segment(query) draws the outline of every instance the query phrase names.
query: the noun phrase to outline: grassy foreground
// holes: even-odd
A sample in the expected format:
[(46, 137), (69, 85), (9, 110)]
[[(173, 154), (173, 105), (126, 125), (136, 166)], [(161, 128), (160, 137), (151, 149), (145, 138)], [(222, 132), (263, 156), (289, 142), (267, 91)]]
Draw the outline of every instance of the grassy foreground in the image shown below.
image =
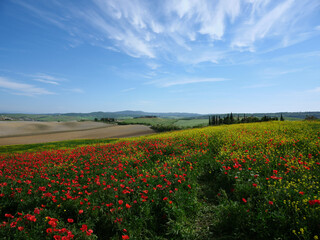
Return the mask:
[(73, 149), (56, 150), (31, 153), (0, 155), (0, 239), (7, 239), (255, 239), (318, 239), (320, 235), (320, 146), (320, 122), (270, 122), (262, 123), (211, 127), (160, 134), (96, 146), (86, 146)]
[(30, 152), (37, 152), (49, 150), (68, 149), (90, 145), (104, 144), (111, 143), (118, 141), (118, 139), (80, 139), (78, 140), (69, 140), (56, 142), (42, 143), (35, 144), (13, 145), (8, 145), (0, 146), (0, 154), (8, 153), (7, 154)]

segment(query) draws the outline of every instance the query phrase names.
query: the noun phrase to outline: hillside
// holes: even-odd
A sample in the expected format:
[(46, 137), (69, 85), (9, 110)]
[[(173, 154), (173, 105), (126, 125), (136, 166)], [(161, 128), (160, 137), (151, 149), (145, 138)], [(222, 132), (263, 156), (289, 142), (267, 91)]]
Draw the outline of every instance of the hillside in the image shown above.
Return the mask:
[[(163, 113), (151, 112), (137, 111), (125, 110), (127, 111), (110, 112), (106, 112), (98, 111), (100, 112), (82, 113), (69, 113), (41, 114), (34, 114), (12, 113), (0, 113), (0, 120), (13, 120), (36, 121), (72, 121), (91, 120), (105, 118), (125, 119), (130, 118), (134, 118), (148, 116), (154, 116), (162, 118), (183, 119), (203, 119), (208, 118), (209, 115), (218, 115), (222, 117), (229, 113), (222, 114), (218, 113), (203, 114), (191, 113), (181, 113), (177, 112), (169, 113)], [(320, 112), (280, 112), (278, 113), (233, 113), (235, 117), (237, 115), (243, 116), (244, 115), (249, 116), (264, 117), (262, 116), (278, 117), (282, 114), (286, 120), (298, 120), (305, 119), (306, 116), (315, 116), (316, 118), (320, 118)]]
[(0, 239), (115, 239), (145, 240), (150, 239), (166, 240), (171, 239), (199, 240), (206, 239), (318, 239), (319, 233), (320, 202), (319, 187), (320, 166), (319, 155), (319, 137), (320, 123), (315, 121), (275, 122), (227, 125), (180, 131), (118, 141), (106, 144), (82, 146), (75, 149), (52, 150), (49, 145), (47, 151), (32, 153), (10, 154), (0, 154), (1, 207), (0, 212)]

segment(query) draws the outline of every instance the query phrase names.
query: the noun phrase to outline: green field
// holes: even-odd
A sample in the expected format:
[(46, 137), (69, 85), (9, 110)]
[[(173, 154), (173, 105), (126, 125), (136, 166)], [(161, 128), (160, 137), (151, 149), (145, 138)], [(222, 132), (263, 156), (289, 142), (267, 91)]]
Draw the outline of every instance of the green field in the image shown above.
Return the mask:
[(132, 119), (128, 119), (124, 120), (119, 124), (142, 124), (151, 126), (154, 130), (160, 132), (167, 131), (184, 129), (188, 128), (201, 127), (208, 126), (208, 119), (179, 119), (159, 118), (136, 118)]
[(208, 119), (192, 119), (188, 120), (179, 120), (174, 123), (174, 125), (175, 125), (181, 128), (186, 128), (199, 127), (208, 126)]
[[(155, 239), (159, 240), (172, 239), (283, 239), (320, 239), (320, 121), (274, 122), (226, 125), (193, 129), (156, 134), (149, 136), (101, 142), (81, 141), (68, 141), (43, 145), (34, 145), (33, 151), (42, 150), (37, 153), (12, 153), (29, 149), (30, 146), (14, 146), (6, 151), (11, 154), (0, 154), (0, 239), (7, 239)], [(61, 150), (51, 150), (55, 148), (64, 148)]]
[(178, 121), (177, 119), (161, 118), (135, 118), (131, 119), (128, 119), (120, 121), (125, 124), (140, 124), (153, 126), (158, 125), (163, 125), (167, 126), (172, 125)]
[(8, 145), (0, 146), (0, 154), (31, 152), (36, 152), (49, 150), (68, 149), (85, 146), (90, 145), (103, 144), (112, 143), (118, 141), (118, 139), (81, 139), (79, 140), (71, 140), (55, 142), (44, 143), (36, 144), (13, 145)]

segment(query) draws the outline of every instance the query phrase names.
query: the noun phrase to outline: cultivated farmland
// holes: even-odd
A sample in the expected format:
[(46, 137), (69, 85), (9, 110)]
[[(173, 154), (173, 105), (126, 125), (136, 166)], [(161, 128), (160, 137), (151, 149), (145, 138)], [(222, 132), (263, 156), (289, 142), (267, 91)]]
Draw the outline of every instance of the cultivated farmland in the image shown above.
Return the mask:
[(0, 235), (1, 239), (318, 239), (320, 230), (320, 146), (320, 122), (269, 122), (267, 123), (241, 124), (179, 131), (120, 141), (115, 143), (96, 146), (88, 146), (74, 149), (47, 151), (31, 153), (0, 155), (0, 216), (1, 220)]
[(147, 126), (139, 125), (118, 126), (116, 125), (90, 121), (84, 122), (38, 122), (16, 121), (2, 122), (0, 124), (0, 145), (28, 144), (37, 143), (43, 143), (57, 141), (61, 141), (79, 139), (93, 139), (114, 138), (118, 138), (138, 136), (147, 135), (155, 132)]

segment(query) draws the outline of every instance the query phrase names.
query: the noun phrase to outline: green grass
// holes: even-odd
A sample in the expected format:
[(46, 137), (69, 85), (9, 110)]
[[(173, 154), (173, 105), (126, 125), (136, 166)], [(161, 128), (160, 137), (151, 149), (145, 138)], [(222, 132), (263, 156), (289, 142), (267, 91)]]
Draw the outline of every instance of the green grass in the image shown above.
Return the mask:
[(134, 119), (127, 119), (122, 121), (122, 123), (127, 124), (141, 124), (153, 126), (159, 125), (166, 126), (175, 126), (181, 128), (191, 128), (197, 126), (207, 126), (208, 124), (208, 119), (192, 119), (188, 120), (182, 119), (175, 119), (155, 118), (136, 118)]
[(158, 125), (164, 125), (166, 126), (171, 125), (178, 121), (179, 120), (173, 119), (155, 118), (136, 118), (132, 119), (127, 119), (123, 121), (122, 122), (122, 123), (129, 124), (141, 124), (153, 126)]
[(186, 128), (198, 126), (208, 126), (208, 119), (193, 119), (189, 120), (179, 120), (173, 124), (175, 125), (182, 128)]
[(94, 117), (86, 116), (75, 116), (59, 115), (55, 115), (37, 114), (3, 114), (10, 117), (14, 119), (15, 120), (27, 120), (44, 121), (48, 122), (57, 121), (65, 122), (70, 121), (90, 120), (94, 120)]
[(113, 143), (119, 141), (118, 139), (82, 139), (78, 140), (71, 140), (54, 142), (35, 144), (14, 145), (10, 145), (0, 146), (0, 154), (7, 153), (11, 154), (13, 153), (34, 152), (62, 149), (70, 149), (83, 146), (90, 145), (100, 144)]

